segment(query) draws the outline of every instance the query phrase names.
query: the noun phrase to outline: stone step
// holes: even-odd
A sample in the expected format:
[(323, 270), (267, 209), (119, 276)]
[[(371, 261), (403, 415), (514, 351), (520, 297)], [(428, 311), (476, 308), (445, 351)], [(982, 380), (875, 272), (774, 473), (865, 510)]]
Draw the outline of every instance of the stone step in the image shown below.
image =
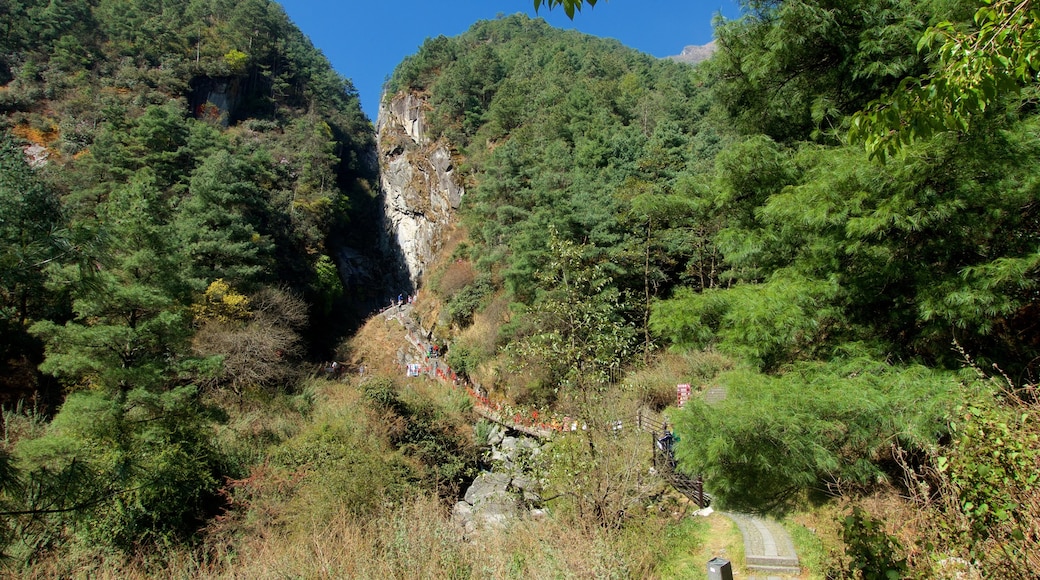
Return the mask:
[(746, 556), (745, 560), (747, 565), (770, 566), (778, 567), (799, 568), (800, 564), (798, 558), (777, 556)]
[(749, 571), (756, 574), (770, 574), (768, 575), (781, 574), (787, 576), (796, 576), (800, 575), (802, 571), (800, 567), (795, 568), (762, 566), (758, 566), (746, 565)]
[(758, 575), (768, 575), (779, 574), (787, 576), (795, 576), (801, 574), (801, 567), (789, 535), (780, 523), (768, 518), (763, 518), (751, 514), (725, 513), (729, 518), (735, 521), (743, 536), (745, 547), (745, 564), (749, 571)]
[(755, 572), (760, 572), (793, 575), (797, 575), (801, 573), (801, 568), (798, 558), (782, 557), (752, 556), (745, 557), (745, 564), (748, 569)]

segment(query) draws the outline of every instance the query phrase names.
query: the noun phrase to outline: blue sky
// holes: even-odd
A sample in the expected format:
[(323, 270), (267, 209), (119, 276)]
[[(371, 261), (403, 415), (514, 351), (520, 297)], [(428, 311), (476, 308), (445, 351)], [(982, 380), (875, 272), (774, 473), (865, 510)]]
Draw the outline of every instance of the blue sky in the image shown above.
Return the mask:
[[(359, 91), (364, 111), (374, 123), (383, 82), (405, 56), (415, 53), (426, 38), (442, 35), (455, 36), (465, 31), (476, 21), (519, 12), (535, 16), (531, 0), (279, 0), (291, 19), (325, 55), (340, 74), (351, 79)], [(685, 45), (704, 44), (712, 39), (712, 17), (719, 12), (726, 18), (737, 18), (739, 10), (736, 0), (600, 0), (594, 8), (586, 7), (571, 22), (560, 7), (550, 11), (543, 7), (537, 15), (557, 27), (577, 30), (598, 36), (614, 38), (626, 45), (658, 57), (678, 54)]]

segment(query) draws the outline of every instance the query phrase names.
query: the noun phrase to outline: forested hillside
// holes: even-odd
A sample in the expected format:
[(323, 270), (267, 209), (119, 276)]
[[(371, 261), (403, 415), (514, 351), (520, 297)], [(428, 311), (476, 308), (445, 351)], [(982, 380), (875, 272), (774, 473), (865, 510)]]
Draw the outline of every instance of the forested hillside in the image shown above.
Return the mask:
[[(269, 2), (181, 2), (159, 7), (87, 1), (54, 3), (15, 2), (6, 8), (0, 100), (6, 127), (5, 163), (12, 168), (5, 186), (4, 258), (3, 331), (11, 337), (4, 361), (32, 352), (22, 341), (44, 340), (56, 353), (71, 359), (48, 370), (73, 383), (91, 382), (90, 373), (109, 364), (80, 359), (70, 350), (94, 348), (81, 333), (107, 319), (113, 334), (162, 314), (169, 305), (189, 307), (213, 280), (221, 279), (238, 292), (250, 293), (282, 285), (327, 313), (340, 292), (329, 250), (349, 231), (350, 213), (366, 203), (374, 169), (363, 163), (373, 140), (370, 125), (361, 113), (353, 86), (332, 71), (327, 61), (288, 20), (279, 6)], [(130, 315), (97, 303), (93, 297), (111, 295), (113, 285), (125, 286), (140, 283), (141, 314)], [(159, 354), (127, 353), (110, 350), (128, 368)], [(32, 157), (36, 172), (18, 167), (24, 146)], [(22, 187), (33, 187), (36, 195), (14, 204)], [(31, 322), (53, 319), (60, 328), (42, 325), (27, 333)]]
[[(287, 18), (280, 6), (268, 0), (141, 2), (86, 0), (55, 2), (27, 0), (0, 4), (0, 127), (0, 401), (5, 409), (0, 457), (0, 548), (14, 571), (59, 547), (130, 550), (188, 539), (226, 502), (217, 492), (228, 476), (240, 476), (252, 460), (214, 442), (213, 429), (226, 422), (225, 408), (296, 391), (297, 379), (326, 357), (365, 306), (366, 296), (346, 297), (333, 258), (379, 207), (374, 192), (373, 127), (361, 112), (355, 90)], [(371, 240), (378, 223), (363, 232)]]
[[(714, 369), (690, 368), (675, 378), (724, 390), (725, 400), (709, 405), (697, 398), (676, 415), (681, 466), (705, 477), (710, 490), (725, 507), (784, 510), (821, 496), (850, 501), (894, 490), (941, 525), (912, 525), (885, 570), (931, 570), (931, 548), (1018, 575), (1035, 565), (1038, 502), (1028, 496), (1040, 455), (1029, 419), (1037, 368), (1037, 173), (1030, 162), (1040, 144), (1029, 72), (1036, 23), (1032, 5), (997, 2), (991, 11), (972, 2), (798, 1), (744, 3), (744, 18), (718, 23), (716, 56), (696, 68), (646, 58), (607, 41), (552, 31), (542, 23), (517, 16), (478, 24), (461, 37), (430, 39), (396, 70), (390, 87), (428, 96), (435, 132), (455, 146), (472, 174), (463, 212), (469, 235), (433, 289), (448, 303), (439, 321), (457, 334), (449, 359), (456, 367), (517, 400), (581, 415), (620, 392), (641, 392), (646, 403), (667, 403), (667, 396), (624, 375), (624, 370), (661, 368), (663, 351), (718, 353), (731, 361)], [(869, 517), (846, 532), (849, 543), (868, 542)], [(983, 546), (1017, 546), (993, 563)]]
[[(702, 477), (718, 508), (771, 512), (796, 530), (803, 564), (814, 577), (1035, 577), (1040, 551), (1040, 437), (1035, 426), (1038, 294), (1037, 184), (1036, 11), (1032, 2), (970, 0), (744, 0), (742, 19), (716, 22), (715, 55), (696, 67), (654, 57), (520, 15), (479, 22), (457, 38), (430, 38), (391, 74), (386, 97), (406, 91), (427, 104), (428, 137), (449, 148), (467, 189), (446, 251), (425, 268), (417, 303), (368, 320), (354, 339), (346, 337), (395, 272), (373, 271), (367, 288), (342, 282), (339, 248), (379, 248), (381, 205), (375, 189), (375, 137), (352, 88), (270, 0), (175, 0), (158, 3), (76, 0), (0, 2), (0, 109), (4, 134), (0, 149), (0, 551), (3, 573), (33, 577), (690, 577), (704, 572), (702, 555), (736, 554), (717, 520), (687, 518), (691, 505), (650, 468), (655, 446), (625, 423), (637, 411), (660, 414), (674, 426), (679, 470)], [(461, 531), (450, 510), (480, 470), (494, 469), (487, 422), (477, 422), (473, 399), (458, 383), (520, 417), (566, 418), (574, 427), (519, 463), (542, 488), (541, 514), (480, 534)], [(401, 376), (410, 337), (399, 324), (406, 312), (428, 341), (439, 341), (457, 381)], [(695, 394), (682, 410), (674, 408), (676, 383), (692, 383)], [(582, 0), (547, 0), (571, 13)]]

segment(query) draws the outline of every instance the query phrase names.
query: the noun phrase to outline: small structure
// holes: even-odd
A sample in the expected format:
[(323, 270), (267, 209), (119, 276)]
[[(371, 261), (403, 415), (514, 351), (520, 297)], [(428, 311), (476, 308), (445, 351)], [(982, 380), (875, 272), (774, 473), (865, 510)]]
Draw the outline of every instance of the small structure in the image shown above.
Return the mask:
[(708, 576), (709, 580), (733, 580), (732, 567), (730, 561), (719, 557), (715, 557), (708, 561), (707, 565), (708, 571)]
[(689, 400), (691, 396), (692, 389), (690, 384), (677, 384), (677, 407), (681, 409)]

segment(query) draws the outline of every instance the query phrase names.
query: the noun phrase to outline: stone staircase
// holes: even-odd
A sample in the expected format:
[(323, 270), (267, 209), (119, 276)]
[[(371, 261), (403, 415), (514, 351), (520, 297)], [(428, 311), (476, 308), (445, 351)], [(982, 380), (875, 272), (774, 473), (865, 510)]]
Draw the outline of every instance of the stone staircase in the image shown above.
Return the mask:
[(801, 567), (790, 536), (780, 523), (773, 520), (749, 514), (745, 514), (725, 512), (724, 514), (736, 523), (744, 539), (746, 567), (754, 574), (753, 578), (767, 577), (772, 578), (777, 575), (796, 576), (801, 573)]

